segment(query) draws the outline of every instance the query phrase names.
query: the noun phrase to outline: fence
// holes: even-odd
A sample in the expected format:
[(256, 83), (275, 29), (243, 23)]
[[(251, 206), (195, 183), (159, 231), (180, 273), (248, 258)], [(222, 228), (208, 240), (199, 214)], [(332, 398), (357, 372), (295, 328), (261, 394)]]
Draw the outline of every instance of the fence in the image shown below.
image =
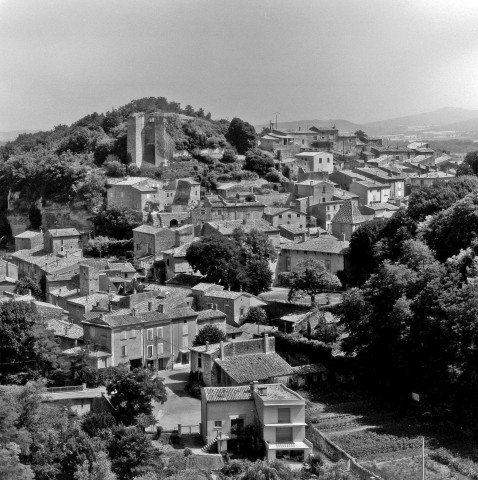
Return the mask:
[(86, 388), (86, 384), (82, 384), (82, 385), (73, 386), (55, 387), (51, 387), (46, 389), (47, 393), (60, 393), (69, 392), (80, 391), (84, 391), (88, 388)]
[(307, 434), (308, 438), (316, 448), (327, 455), (332, 460), (336, 462), (343, 460), (347, 463), (349, 470), (357, 476), (358, 476), (360, 480), (369, 480), (373, 479), (378, 480), (384, 480), (384, 479), (361, 465), (350, 455), (319, 431), (311, 426), (307, 426)]

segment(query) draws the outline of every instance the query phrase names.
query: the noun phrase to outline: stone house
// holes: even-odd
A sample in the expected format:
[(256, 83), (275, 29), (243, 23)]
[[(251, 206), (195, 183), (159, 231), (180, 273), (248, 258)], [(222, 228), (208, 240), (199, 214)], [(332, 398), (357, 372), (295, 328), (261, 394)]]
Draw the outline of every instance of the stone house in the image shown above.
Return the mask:
[(43, 247), (43, 233), (39, 231), (33, 231), (27, 230), (15, 236), (15, 251), (22, 250), (31, 250), (37, 247)]
[(393, 174), (392, 172), (386, 173), (382, 170), (378, 168), (360, 167), (362, 168), (355, 168), (354, 171), (371, 180), (377, 182), (390, 185), (390, 200), (395, 199), (402, 199), (405, 195), (405, 176), (398, 174)]
[(390, 197), (390, 184), (388, 183), (384, 184), (370, 180), (358, 180), (352, 182), (349, 188), (351, 192), (357, 194), (359, 198), (359, 203), (362, 205), (368, 205), (372, 203), (385, 203), (389, 201)]
[(332, 173), (334, 168), (333, 155), (332, 153), (320, 151), (304, 151), (295, 155), (295, 159), (287, 164), (294, 172), (297, 172), (300, 167), (305, 171), (312, 172), (323, 172)]
[(43, 237), (43, 248), (45, 252), (52, 253), (63, 253), (72, 252), (81, 248), (80, 241), (80, 233), (74, 228), (66, 228), (64, 229), (51, 229), (46, 231)]
[(278, 227), (282, 225), (296, 225), (302, 227), (306, 227), (307, 223), (307, 216), (305, 213), (296, 211), (290, 208), (284, 207), (275, 208), (273, 207), (266, 207), (264, 210), (264, 220), (265, 220), (275, 227)]
[(255, 383), (250, 385), (230, 387), (206, 387), (201, 390), (201, 435), (208, 448), (217, 443), (218, 453), (237, 450), (237, 437), (243, 432), (245, 427), (252, 425), (257, 426), (266, 449), (266, 460), (284, 459), (300, 462), (306, 461), (312, 451), (312, 444), (305, 437), (305, 401), (300, 395), (281, 384), (261, 384)]
[(263, 383), (270, 383), (281, 380), (286, 381), (292, 373), (292, 367), (275, 352), (275, 338), (265, 335), (264, 338), (234, 341), (195, 347), (190, 347), (191, 355), (190, 369), (192, 373), (198, 376), (208, 386), (224, 386), (248, 384), (253, 381), (259, 381)]
[(189, 263), (186, 259), (186, 253), (188, 248), (192, 242), (189, 242), (176, 247), (166, 250), (162, 252), (163, 256), (164, 265), (165, 271), (165, 280), (169, 280), (173, 278), (179, 274), (194, 274), (193, 270)]
[(322, 261), (328, 271), (335, 274), (340, 271), (344, 270), (345, 258), (349, 245), (349, 241), (341, 241), (330, 235), (321, 235), (321, 236), (297, 243), (288, 243), (282, 245), (278, 264), (278, 273), (285, 272), (297, 271), (299, 264), (308, 260)]
[(350, 200), (346, 200), (332, 220), (332, 234), (338, 238), (342, 238), (348, 242), (351, 238), (354, 231), (367, 220), (361, 213), (356, 204)]
[(192, 344), (199, 330), (206, 324), (213, 323), (222, 327), (225, 333), (225, 315), (218, 311), (196, 312), (189, 308), (177, 308), (164, 313), (161, 307), (158, 311), (137, 312), (133, 307), (129, 313), (109, 314), (98, 313), (95, 317), (82, 322), (84, 333), (84, 340), (86, 344), (99, 345), (101, 349), (111, 352), (107, 366), (127, 363), (133, 368), (144, 368), (163, 369), (172, 368), (174, 363), (189, 363), (189, 348)]

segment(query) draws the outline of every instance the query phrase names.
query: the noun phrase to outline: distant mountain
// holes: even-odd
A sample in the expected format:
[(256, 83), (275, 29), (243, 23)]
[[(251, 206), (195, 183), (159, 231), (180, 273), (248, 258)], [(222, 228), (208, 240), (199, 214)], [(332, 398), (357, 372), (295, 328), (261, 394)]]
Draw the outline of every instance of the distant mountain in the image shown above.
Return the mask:
[(436, 131), (458, 131), (466, 133), (471, 133), (478, 134), (478, 115), (474, 118), (444, 125), (438, 126), (433, 129)]
[[(312, 120), (304, 120), (285, 122), (278, 122), (278, 128), (288, 130), (299, 130), (297, 129), (306, 130), (312, 126), (329, 128), (334, 125), (342, 132), (354, 132), (361, 128), (360, 125), (354, 123), (343, 119), (323, 120), (317, 119)], [(269, 124), (263, 124), (255, 126), (257, 132), (260, 133), (263, 127), (269, 128)]]
[(35, 130), (14, 130), (16, 131), (12, 131), (0, 132), (0, 142), (4, 142), (11, 141), (16, 139), (18, 135), (25, 133), (34, 133), (37, 131)]
[(478, 119), (478, 110), (449, 107), (446, 107), (435, 111), (395, 118), (372, 122), (364, 124), (362, 129), (367, 133), (375, 135), (379, 134), (398, 133), (409, 130), (409, 127), (417, 127), (421, 126), (430, 129), (438, 130), (436, 127), (446, 127), (439, 130), (450, 130), (453, 128), (447, 128), (451, 124), (456, 124)]

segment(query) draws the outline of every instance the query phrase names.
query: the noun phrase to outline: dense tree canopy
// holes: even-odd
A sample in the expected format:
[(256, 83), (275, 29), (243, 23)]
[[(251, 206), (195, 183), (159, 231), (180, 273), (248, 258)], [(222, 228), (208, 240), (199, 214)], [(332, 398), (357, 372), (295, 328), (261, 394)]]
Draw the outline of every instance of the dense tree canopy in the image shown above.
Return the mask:
[(91, 218), (95, 228), (95, 234), (113, 238), (119, 240), (133, 238), (133, 229), (140, 225), (141, 221), (133, 210), (127, 207), (114, 205), (112, 206), (104, 206)]
[(244, 165), (244, 169), (249, 170), (253, 172), (262, 177), (266, 176), (275, 166), (272, 156), (268, 153), (259, 149), (255, 148), (247, 151)]
[(269, 289), (272, 282), (272, 274), (268, 262), (276, 259), (276, 253), (266, 234), (253, 229), (247, 233), (239, 228), (234, 231), (231, 239), (218, 235), (212, 235), (194, 243), (187, 249), (186, 258), (194, 271), (200, 271), (209, 281), (227, 286), (237, 290), (241, 287), (249, 293), (258, 294)]
[(237, 150), (239, 154), (245, 154), (249, 150), (256, 147), (256, 133), (254, 127), (250, 124), (236, 117), (230, 122), (227, 134), (227, 139)]
[(117, 419), (127, 425), (132, 425), (139, 414), (151, 415), (153, 407), (152, 400), (164, 402), (167, 396), (166, 392), (162, 379), (153, 377), (149, 370), (143, 370), (137, 369), (132, 371), (120, 373), (111, 379), (107, 386), (108, 393), (111, 397), (111, 402), (115, 409), (114, 413)]
[(207, 343), (218, 343), (226, 340), (226, 335), (218, 326), (214, 325), (206, 325), (200, 329), (193, 342), (193, 346), (197, 346), (204, 345)]

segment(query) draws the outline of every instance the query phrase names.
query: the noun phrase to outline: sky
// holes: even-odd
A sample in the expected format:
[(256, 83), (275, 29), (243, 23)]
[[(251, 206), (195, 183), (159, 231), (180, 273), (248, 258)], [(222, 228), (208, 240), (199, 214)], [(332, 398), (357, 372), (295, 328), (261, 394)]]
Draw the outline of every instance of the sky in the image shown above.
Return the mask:
[(478, 108), (478, 0), (40, 0), (0, 0), (0, 131), (47, 129), (59, 124), (69, 124), (92, 112), (104, 112), (144, 96), (159, 96), (211, 112), (214, 118), (241, 118), (253, 124), (267, 123), (278, 112), (279, 121), (341, 118), (360, 123), (434, 110), (446, 106)]

